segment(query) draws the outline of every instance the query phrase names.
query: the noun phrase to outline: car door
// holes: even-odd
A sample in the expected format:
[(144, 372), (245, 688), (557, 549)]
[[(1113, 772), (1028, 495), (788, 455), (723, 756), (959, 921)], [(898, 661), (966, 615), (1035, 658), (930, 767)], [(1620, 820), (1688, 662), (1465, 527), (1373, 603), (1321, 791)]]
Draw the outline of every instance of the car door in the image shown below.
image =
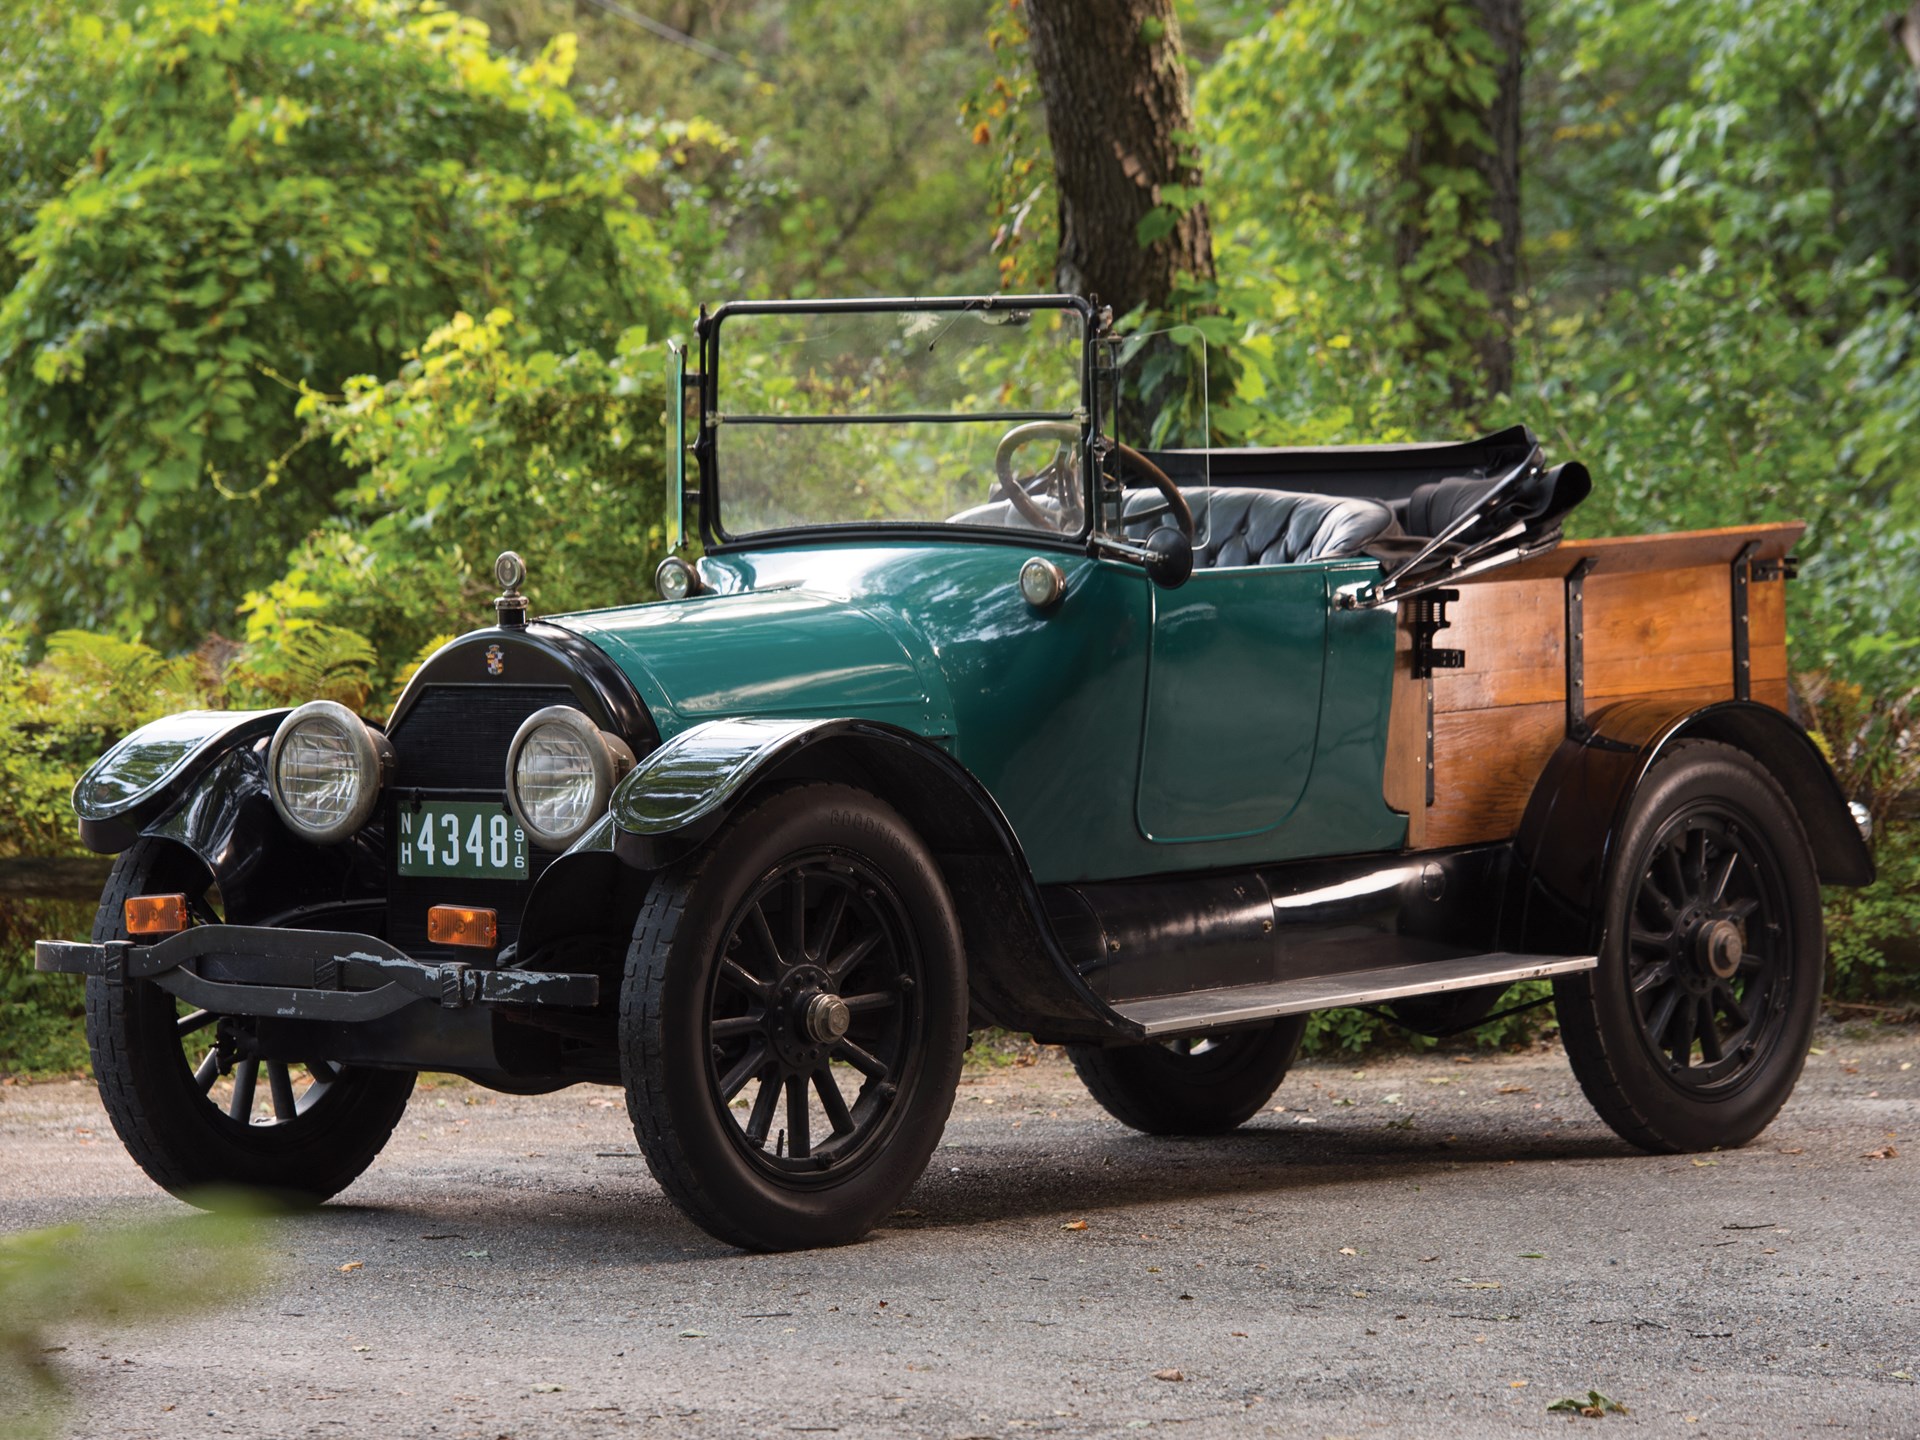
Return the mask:
[(1228, 840), (1261, 834), (1283, 825), (1307, 791), (1317, 747), (1328, 628), (1329, 566), (1324, 563), (1201, 569), (1177, 590), (1155, 589), (1136, 812), (1139, 829), (1150, 841), (1172, 844)]

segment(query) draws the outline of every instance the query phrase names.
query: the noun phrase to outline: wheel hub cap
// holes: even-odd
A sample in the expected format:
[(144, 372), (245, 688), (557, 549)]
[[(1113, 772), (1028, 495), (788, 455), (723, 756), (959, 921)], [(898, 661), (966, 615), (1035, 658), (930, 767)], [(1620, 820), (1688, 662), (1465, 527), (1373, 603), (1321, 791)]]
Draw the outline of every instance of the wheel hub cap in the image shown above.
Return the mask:
[(1704, 968), (1720, 980), (1730, 979), (1737, 971), (1744, 956), (1744, 942), (1738, 925), (1729, 920), (1720, 919), (1701, 926), (1695, 937), (1696, 956)]
[(839, 996), (828, 993), (817, 993), (808, 1000), (805, 1007), (803, 1021), (806, 1032), (815, 1043), (832, 1044), (845, 1036), (851, 1024), (851, 1013), (847, 1005)]

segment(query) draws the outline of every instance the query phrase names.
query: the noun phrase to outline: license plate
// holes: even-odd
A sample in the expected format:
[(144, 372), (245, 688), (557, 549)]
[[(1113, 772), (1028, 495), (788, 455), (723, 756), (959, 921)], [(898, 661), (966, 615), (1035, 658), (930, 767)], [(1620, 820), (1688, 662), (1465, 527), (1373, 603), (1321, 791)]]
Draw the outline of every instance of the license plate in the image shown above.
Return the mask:
[(498, 802), (428, 801), (415, 808), (403, 804), (398, 815), (399, 875), (414, 877), (455, 877), (520, 880), (528, 877), (526, 836), (514, 817)]

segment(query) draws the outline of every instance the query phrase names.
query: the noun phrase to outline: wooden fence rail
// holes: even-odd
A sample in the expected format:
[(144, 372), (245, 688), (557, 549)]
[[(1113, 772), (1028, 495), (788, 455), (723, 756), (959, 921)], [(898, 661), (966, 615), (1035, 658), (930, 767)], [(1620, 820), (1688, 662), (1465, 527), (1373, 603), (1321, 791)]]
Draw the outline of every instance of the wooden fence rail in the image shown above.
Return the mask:
[(99, 899), (113, 863), (112, 857), (83, 856), (79, 857), (0, 857), (0, 902), (27, 900), (60, 900), (92, 903)]

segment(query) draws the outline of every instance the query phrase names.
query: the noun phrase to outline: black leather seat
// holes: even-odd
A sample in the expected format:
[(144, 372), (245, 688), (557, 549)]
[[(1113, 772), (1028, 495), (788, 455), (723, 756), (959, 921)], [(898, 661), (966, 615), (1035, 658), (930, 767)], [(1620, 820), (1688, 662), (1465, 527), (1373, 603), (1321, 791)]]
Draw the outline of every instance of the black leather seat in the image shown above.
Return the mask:
[[(1264, 565), (1284, 565), (1358, 556), (1368, 544), (1394, 528), (1394, 517), (1386, 505), (1371, 500), (1238, 487), (1183, 490), (1194, 512), (1199, 537), (1194, 556), (1195, 569)], [(1165, 500), (1157, 490), (1143, 489), (1128, 493), (1123, 514), (1130, 517), (1141, 511), (1164, 510)], [(1129, 537), (1141, 541), (1155, 527), (1169, 522), (1164, 515), (1125, 524)]]

